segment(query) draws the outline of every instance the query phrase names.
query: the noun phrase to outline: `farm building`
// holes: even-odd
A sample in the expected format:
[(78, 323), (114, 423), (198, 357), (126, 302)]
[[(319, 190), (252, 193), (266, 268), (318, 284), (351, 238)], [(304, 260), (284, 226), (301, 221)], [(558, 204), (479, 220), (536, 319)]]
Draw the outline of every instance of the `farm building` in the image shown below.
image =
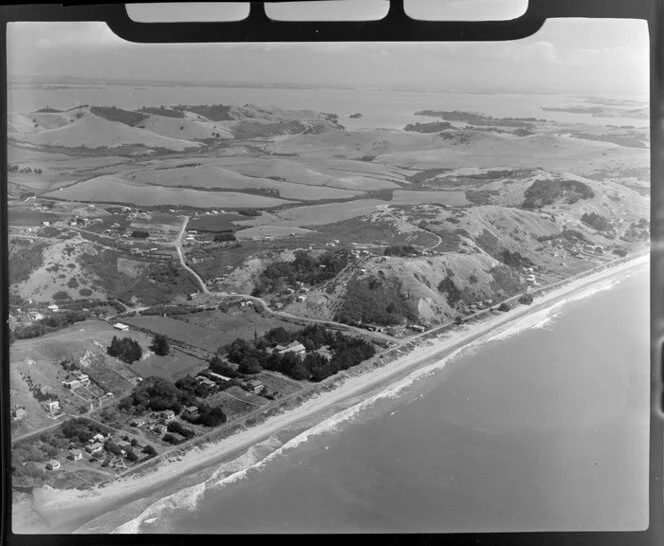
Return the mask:
[(125, 331), (125, 332), (129, 330), (129, 326), (123, 323), (118, 322), (114, 324), (113, 327), (114, 328), (121, 331)]
[(279, 345), (276, 348), (279, 354), (284, 354), (290, 352), (292, 352), (299, 356), (306, 356), (306, 351), (305, 347), (301, 343), (297, 341), (293, 341), (288, 345), (284, 347)]
[(69, 453), (70, 458), (74, 461), (77, 461), (82, 459), (83, 455), (81, 450), (79, 449), (71, 449)]
[(423, 332), (427, 329), (425, 327), (420, 325), (415, 324), (409, 326), (410, 329), (417, 332)]
[(46, 469), (49, 470), (58, 470), (61, 466), (59, 461), (57, 460), (50, 460), (46, 465)]
[(53, 304), (47, 307), (49, 311), (56, 312), (60, 309), (59, 308), (57, 305)]

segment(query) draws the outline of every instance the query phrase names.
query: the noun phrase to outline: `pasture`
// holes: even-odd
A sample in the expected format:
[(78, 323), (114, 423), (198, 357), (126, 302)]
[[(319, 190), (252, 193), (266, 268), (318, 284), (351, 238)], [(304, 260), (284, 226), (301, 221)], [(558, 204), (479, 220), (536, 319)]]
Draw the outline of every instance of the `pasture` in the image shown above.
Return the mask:
[(462, 206), (470, 204), (466, 199), (464, 191), (423, 191), (401, 190), (395, 190), (393, 193), (393, 199), (392, 204), (399, 205), (437, 204), (449, 206)]

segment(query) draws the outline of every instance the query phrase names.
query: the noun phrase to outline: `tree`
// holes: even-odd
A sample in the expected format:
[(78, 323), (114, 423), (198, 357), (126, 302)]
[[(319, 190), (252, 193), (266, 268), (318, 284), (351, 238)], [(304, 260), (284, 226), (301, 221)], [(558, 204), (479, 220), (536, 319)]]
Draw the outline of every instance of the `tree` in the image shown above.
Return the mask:
[(461, 325), (463, 323), (463, 319), (459, 316), (457, 316), (454, 321), (456, 325)]
[(139, 343), (128, 337), (126, 337), (120, 340), (115, 336), (114, 336), (109, 347), (107, 349), (107, 353), (111, 356), (118, 358), (129, 364), (141, 359), (142, 355), (142, 350)]
[(154, 353), (160, 356), (165, 356), (169, 354), (170, 350), (170, 346), (165, 336), (161, 334), (156, 334), (153, 339), (151, 347)]
[(518, 301), (522, 304), (528, 305), (532, 304), (533, 300), (533, 299), (532, 295), (528, 294), (524, 294), (519, 297)]
[(512, 308), (506, 303), (504, 302), (499, 305), (498, 310), (502, 312), (506, 312), (510, 310)]
[(138, 460), (138, 456), (130, 447), (126, 452), (126, 457), (129, 461), (134, 462)]
[(142, 452), (146, 454), (150, 457), (153, 457), (157, 455), (157, 451), (156, 450), (153, 446), (148, 444), (143, 448)]
[(221, 407), (202, 406), (199, 411), (200, 416), (198, 422), (203, 425), (209, 427), (213, 427), (217, 426), (226, 422), (227, 418)]
[(242, 360), (240, 364), (238, 369), (241, 373), (246, 374), (254, 374), (259, 373), (262, 369), (258, 360), (254, 357), (249, 357)]

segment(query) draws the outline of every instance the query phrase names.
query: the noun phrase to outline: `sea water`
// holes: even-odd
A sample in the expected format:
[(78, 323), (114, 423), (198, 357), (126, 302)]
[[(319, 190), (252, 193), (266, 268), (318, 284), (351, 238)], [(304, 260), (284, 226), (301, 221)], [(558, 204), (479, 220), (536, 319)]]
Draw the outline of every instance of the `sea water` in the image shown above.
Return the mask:
[(585, 290), (536, 315), (502, 328), (488, 341), (462, 353), (450, 363), (343, 415), (329, 420), (247, 471), (228, 473), (182, 489), (178, 495), (143, 506), (131, 521), (112, 525), (116, 532), (192, 533), (407, 532), (586, 531), (642, 530), (648, 526), (649, 356), (649, 286), (647, 265)]
[[(260, 106), (271, 106), (289, 109), (337, 113), (340, 123), (350, 129), (366, 129), (371, 128), (402, 129), (409, 123), (424, 123), (437, 119), (413, 114), (419, 110), (458, 110), (475, 112), (496, 117), (532, 117), (565, 123), (585, 123), (593, 125), (632, 125), (638, 127), (648, 127), (649, 119), (594, 117), (590, 114), (550, 111), (544, 111), (543, 107), (566, 107), (584, 105), (582, 97), (557, 94), (463, 93), (432, 91), (401, 91), (390, 89), (303, 89), (179, 86), (140, 86), (106, 85), (108, 86), (10, 87), (8, 95), (8, 111), (30, 112), (47, 106), (58, 109), (68, 109), (79, 105), (112, 106), (133, 110), (142, 106), (216, 104), (240, 105), (251, 103)], [(348, 117), (358, 112), (363, 116), (354, 120)]]

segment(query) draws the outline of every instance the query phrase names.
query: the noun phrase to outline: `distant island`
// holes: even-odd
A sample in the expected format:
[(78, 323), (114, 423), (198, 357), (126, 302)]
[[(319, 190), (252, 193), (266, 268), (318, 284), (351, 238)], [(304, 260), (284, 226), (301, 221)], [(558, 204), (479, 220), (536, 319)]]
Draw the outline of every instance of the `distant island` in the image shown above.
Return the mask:
[(354, 113), (349, 116), (350, 119), (358, 119), (363, 117), (364, 116), (360, 113)]

